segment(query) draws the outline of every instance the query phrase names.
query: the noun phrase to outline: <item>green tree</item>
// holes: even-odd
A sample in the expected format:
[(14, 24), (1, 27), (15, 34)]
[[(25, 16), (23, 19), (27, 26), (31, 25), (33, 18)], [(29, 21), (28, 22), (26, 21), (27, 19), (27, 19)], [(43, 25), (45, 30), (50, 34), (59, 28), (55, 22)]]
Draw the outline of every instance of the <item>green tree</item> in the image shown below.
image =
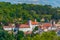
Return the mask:
[(24, 37), (24, 32), (22, 31), (18, 31), (17, 35), (15, 36), (17, 36), (17, 40), (22, 40), (20, 39)]
[(0, 30), (0, 40), (15, 40), (13, 36), (12, 35), (7, 33), (6, 31), (2, 30)]

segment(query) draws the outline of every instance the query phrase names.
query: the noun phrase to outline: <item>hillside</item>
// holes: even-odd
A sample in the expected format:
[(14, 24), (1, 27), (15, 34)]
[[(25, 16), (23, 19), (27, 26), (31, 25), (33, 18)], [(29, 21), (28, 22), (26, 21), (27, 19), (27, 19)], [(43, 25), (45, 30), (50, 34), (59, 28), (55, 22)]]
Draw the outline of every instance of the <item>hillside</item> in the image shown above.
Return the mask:
[[(60, 14), (57, 14), (57, 8), (54, 8), (50, 5), (40, 5), (28, 4), (12, 4), (8, 2), (0, 2), (0, 21), (4, 23), (7, 22), (15, 22), (16, 21), (24, 23), (28, 20), (31, 19), (32, 20), (37, 19), (39, 22), (41, 18), (46, 18), (50, 20), (51, 18), (58, 19), (59, 19), (60, 18), (60, 16), (57, 16)], [(56, 16), (56, 17), (55, 18), (55, 16)], [(58, 17), (59, 17), (59, 18), (58, 18)]]

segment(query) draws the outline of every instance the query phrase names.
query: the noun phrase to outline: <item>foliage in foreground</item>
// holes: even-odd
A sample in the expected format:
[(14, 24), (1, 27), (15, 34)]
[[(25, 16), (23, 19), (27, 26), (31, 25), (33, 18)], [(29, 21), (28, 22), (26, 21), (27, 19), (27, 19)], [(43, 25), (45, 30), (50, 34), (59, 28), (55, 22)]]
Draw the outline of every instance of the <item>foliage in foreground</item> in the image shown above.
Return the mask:
[(37, 35), (33, 37), (28, 37), (20, 39), (22, 40), (60, 40), (59, 35), (58, 37), (54, 31), (48, 31), (50, 32), (45, 32), (41, 34), (37, 34)]
[(0, 30), (0, 40), (60, 40), (60, 36), (57, 36), (56, 32), (54, 31), (43, 32), (42, 34), (38, 34), (31, 36), (32, 35), (28, 36), (30, 35), (25, 36), (27, 35), (24, 36), (24, 33), (22, 31), (18, 32), (17, 36), (16, 34), (17, 38), (16, 36), (15, 38), (13, 34), (9, 34), (9, 33), (3, 30)]
[(0, 40), (15, 40), (13, 35), (9, 34), (5, 31), (4, 30), (0, 30)]

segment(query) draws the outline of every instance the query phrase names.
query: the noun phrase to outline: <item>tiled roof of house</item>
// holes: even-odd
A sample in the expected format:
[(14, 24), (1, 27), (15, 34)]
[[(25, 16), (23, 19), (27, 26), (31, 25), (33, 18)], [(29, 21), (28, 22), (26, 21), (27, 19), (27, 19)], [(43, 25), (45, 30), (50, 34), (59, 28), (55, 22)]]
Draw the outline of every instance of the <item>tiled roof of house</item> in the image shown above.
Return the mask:
[(13, 24), (8, 24), (10, 25), (5, 26), (7, 25), (3, 26), (3, 28), (14, 28), (16, 26)]
[(38, 24), (38, 22), (35, 22), (31, 21), (31, 24), (34, 25)]
[[(14, 25), (16, 26), (14, 27), (25, 28), (30, 28), (29, 23), (24, 23), (26, 24), (20, 24)], [(9, 26), (4, 26), (4, 28), (13, 28), (14, 26), (12, 26), (12, 24), (7, 25)], [(33, 25), (37, 25), (39, 23), (35, 21), (31, 21), (32, 26)]]
[(51, 27), (53, 25), (49, 23), (45, 23), (44, 22), (43, 27)]
[(14, 28), (14, 26), (3, 26), (3, 28)]
[(29, 28), (31, 27), (27, 24), (20, 24), (19, 28)]
[[(19, 28), (30, 28), (29, 24), (27, 23), (23, 24), (20, 24)], [(34, 25), (38, 24), (38, 22), (33, 21), (35, 22), (31, 21), (31, 24)]]
[(47, 27), (51, 27), (53, 25), (49, 23), (44, 23), (40, 25), (39, 28), (43, 28), (42, 29)]

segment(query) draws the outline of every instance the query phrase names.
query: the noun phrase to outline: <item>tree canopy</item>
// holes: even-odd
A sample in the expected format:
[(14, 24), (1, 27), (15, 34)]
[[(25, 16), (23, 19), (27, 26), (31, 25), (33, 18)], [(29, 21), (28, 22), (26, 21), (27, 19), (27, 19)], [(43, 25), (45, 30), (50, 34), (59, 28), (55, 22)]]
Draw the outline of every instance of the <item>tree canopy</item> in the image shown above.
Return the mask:
[[(13, 22), (18, 21), (22, 23), (24, 23), (29, 19), (33, 20), (36, 19), (37, 19), (39, 22), (42, 17), (47, 17), (48, 20), (52, 19), (51, 18), (51, 17), (55, 19), (57, 18), (60, 19), (60, 15), (59, 17), (57, 13), (58, 8), (55, 8), (50, 5), (40, 5), (28, 4), (23, 3), (25, 4), (12, 4), (8, 2), (0, 2), (0, 21), (4, 23), (7, 22)], [(58, 13), (59, 13), (59, 12), (58, 11)], [(57, 15), (56, 16), (56, 14), (57, 14)], [(19, 19), (20, 19), (20, 20), (19, 21)]]

